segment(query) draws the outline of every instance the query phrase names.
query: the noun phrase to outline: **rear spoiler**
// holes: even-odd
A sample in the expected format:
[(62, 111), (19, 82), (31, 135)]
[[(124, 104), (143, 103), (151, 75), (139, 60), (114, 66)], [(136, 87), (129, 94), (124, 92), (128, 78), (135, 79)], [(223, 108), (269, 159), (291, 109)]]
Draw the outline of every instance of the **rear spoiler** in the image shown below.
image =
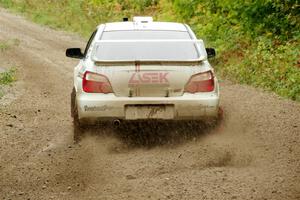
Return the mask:
[(107, 60), (95, 61), (95, 63), (97, 66), (106, 65), (104, 66), (123, 65), (163, 65), (183, 65), (192, 66), (201, 64), (205, 59), (197, 59), (193, 60), (182, 60), (184, 61), (177, 60), (179, 61), (173, 60), (175, 61), (169, 60), (132, 60), (134, 61), (126, 60), (121, 60), (117, 61), (113, 60)]

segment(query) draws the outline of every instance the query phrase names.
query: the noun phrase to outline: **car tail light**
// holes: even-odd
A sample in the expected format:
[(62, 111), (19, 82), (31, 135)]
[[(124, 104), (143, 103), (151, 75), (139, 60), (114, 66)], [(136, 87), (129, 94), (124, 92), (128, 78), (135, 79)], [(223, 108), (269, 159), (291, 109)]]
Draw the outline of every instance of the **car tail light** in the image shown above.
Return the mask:
[(209, 72), (200, 73), (192, 76), (185, 88), (185, 92), (191, 93), (204, 92), (210, 92), (214, 90), (214, 77), (212, 72), (211, 71), (207, 71)]
[(105, 94), (114, 92), (112, 90), (112, 89), (111, 85), (108, 80), (106, 76), (99, 74), (86, 71), (83, 77), (83, 88), (84, 92), (91, 93), (103, 93)]

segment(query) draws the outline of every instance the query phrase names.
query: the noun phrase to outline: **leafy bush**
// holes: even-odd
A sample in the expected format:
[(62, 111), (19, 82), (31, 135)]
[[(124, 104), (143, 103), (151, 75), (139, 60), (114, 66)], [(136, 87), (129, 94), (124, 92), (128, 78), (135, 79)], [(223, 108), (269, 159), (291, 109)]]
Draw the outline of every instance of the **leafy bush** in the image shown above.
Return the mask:
[[(299, 53), (295, 51), (296, 47), (296, 42), (288, 42), (288, 43), (275, 46), (270, 39), (260, 38), (255, 45), (253, 45), (242, 54), (240, 54), (240, 58), (237, 54), (238, 61), (231, 61), (231, 64), (221, 70), (224, 75), (228, 77), (232, 77), (239, 82), (264, 88), (277, 93), (282, 96), (288, 97), (294, 100), (300, 101), (300, 71), (297, 65), (297, 60), (299, 57)], [(222, 63), (229, 63), (225, 61)]]
[(173, 0), (173, 5), (180, 20), (189, 23), (196, 32), (198, 36), (208, 41), (207, 43), (216, 47), (219, 53), (217, 68), (219, 73), (223, 75), (239, 82), (264, 88), (268, 90), (274, 91), (280, 95), (288, 97), (294, 100), (300, 101), (300, 69), (297, 63), (300, 56), (299, 34), (300, 26), (300, 15), (298, 1), (294, 0), (281, 1), (279, 0), (238, 0), (234, 1), (228, 0), (217, 0), (213, 1), (205, 0)]

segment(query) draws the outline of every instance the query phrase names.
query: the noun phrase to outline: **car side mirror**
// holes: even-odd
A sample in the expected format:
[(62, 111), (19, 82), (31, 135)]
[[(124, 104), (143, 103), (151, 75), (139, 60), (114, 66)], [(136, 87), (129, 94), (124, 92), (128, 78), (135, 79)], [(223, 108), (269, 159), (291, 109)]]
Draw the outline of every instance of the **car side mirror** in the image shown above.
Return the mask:
[(206, 48), (206, 53), (207, 51), (208, 58), (211, 58), (216, 56), (216, 52), (214, 48)]
[(84, 57), (83, 53), (82, 53), (80, 48), (70, 48), (66, 50), (66, 56), (72, 58), (82, 59)]

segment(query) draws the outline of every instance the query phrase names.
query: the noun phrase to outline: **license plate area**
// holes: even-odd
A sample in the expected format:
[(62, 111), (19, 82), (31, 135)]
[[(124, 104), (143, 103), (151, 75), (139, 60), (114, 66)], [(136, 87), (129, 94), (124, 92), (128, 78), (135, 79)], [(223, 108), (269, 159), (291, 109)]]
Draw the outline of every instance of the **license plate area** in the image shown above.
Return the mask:
[(149, 119), (173, 119), (174, 117), (174, 105), (126, 105), (125, 108), (125, 118), (128, 120)]

